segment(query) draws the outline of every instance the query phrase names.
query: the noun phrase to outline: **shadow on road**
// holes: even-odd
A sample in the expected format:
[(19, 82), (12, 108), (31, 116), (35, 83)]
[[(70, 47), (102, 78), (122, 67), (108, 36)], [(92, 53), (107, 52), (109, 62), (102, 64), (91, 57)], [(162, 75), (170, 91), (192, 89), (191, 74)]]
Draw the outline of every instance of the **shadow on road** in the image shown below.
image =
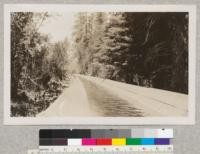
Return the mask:
[(134, 107), (129, 103), (125, 100), (120, 99), (116, 94), (114, 94), (110, 91), (109, 91), (102, 87), (98, 85), (83, 78), (80, 78), (80, 79), (83, 84), (87, 94), (88, 100), (92, 108), (102, 115), (102, 116), (109, 117), (141, 117), (143, 116), (142, 112)]

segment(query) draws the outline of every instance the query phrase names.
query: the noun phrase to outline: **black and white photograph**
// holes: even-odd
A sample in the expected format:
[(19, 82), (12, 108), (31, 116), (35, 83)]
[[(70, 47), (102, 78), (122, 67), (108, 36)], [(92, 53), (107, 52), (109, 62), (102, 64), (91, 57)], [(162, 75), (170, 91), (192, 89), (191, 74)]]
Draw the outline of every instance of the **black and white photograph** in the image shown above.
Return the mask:
[[(106, 124), (116, 124), (125, 119), (125, 124), (131, 124), (138, 123), (142, 124), (149, 123), (151, 124), (151, 120), (147, 122), (144, 118), (151, 119), (156, 118), (160, 120), (152, 120), (152, 124), (165, 123), (166, 117), (166, 124), (175, 123), (192, 123), (194, 112), (194, 92), (195, 80), (194, 73), (195, 53), (195, 34), (195, 24), (195, 14), (195, 8), (184, 6), (140, 6), (114, 6), (95, 6), (85, 5), (81, 6), (59, 5), (7, 5), (5, 13), (6, 21), (4, 25), (4, 43), (5, 47), (4, 56), (4, 100), (5, 118), (12, 120), (22, 120), (29, 119), (29, 123), (36, 124), (38, 119), (43, 119), (46, 124), (74, 124), (73, 120), (69, 121), (66, 119), (77, 119), (74, 122), (80, 124), (79, 119), (93, 118), (87, 122), (90, 124), (102, 124), (107, 120)], [(65, 119), (64, 121), (51, 122), (53, 118), (58, 119)], [(185, 122), (189, 116), (191, 122)], [(43, 124), (40, 120), (38, 123)]]

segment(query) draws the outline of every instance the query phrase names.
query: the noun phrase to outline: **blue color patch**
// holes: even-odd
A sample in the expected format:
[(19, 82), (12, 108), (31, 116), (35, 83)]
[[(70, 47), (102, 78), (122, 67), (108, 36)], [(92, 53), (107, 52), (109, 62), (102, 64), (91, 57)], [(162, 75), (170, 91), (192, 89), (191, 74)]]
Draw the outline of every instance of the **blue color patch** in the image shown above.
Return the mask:
[(142, 138), (141, 140), (141, 144), (144, 145), (154, 145), (155, 144), (154, 139), (155, 138)]

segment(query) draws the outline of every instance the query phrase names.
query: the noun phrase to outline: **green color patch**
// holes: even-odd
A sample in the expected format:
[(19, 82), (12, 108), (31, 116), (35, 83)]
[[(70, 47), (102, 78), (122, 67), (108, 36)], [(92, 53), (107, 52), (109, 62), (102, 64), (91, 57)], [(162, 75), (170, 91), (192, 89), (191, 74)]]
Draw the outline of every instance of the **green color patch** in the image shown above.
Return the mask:
[(126, 145), (141, 145), (141, 139), (139, 138), (127, 138), (126, 141)]

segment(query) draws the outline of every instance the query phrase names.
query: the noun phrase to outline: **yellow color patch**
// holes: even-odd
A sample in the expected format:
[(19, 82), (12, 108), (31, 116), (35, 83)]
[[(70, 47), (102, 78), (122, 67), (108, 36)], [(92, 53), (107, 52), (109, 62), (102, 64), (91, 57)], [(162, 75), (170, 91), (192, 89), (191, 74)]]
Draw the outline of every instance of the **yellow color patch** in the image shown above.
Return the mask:
[(113, 138), (112, 141), (112, 145), (117, 145), (115, 146), (122, 145), (126, 145), (126, 139), (124, 138)]

